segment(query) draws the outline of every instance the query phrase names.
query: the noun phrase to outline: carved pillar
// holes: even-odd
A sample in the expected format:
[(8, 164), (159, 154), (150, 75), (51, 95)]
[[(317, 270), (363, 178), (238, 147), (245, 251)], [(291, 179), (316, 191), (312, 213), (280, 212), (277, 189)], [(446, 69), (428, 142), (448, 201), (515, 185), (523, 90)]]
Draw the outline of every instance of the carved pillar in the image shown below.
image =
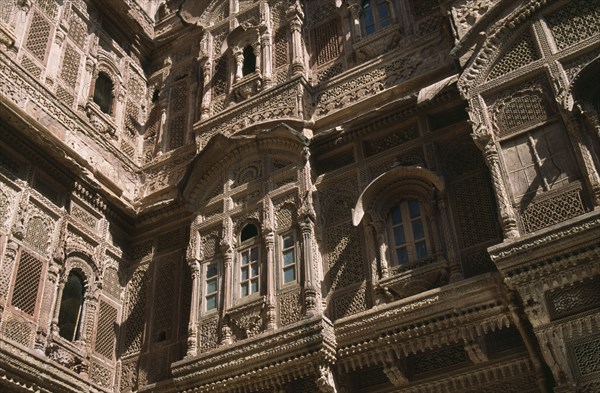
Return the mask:
[(385, 239), (385, 232), (386, 226), (383, 220), (379, 219), (371, 222), (371, 226), (373, 229), (375, 238), (375, 242), (378, 252), (379, 263), (379, 267), (381, 278), (385, 278), (389, 276), (389, 263), (387, 259), (387, 243)]
[(206, 120), (210, 115), (210, 111), (211, 91), (210, 87), (211, 71), (211, 63), (207, 56), (199, 58), (199, 60), (202, 71), (202, 95), (200, 109), (200, 120)]
[(252, 48), (253, 48), (253, 52), (256, 60), (255, 69), (258, 73), (260, 73), (262, 68), (261, 44), (258, 40), (258, 42), (253, 43)]
[[(224, 282), (222, 296), (221, 322), (223, 323), (226, 314), (231, 307), (232, 292), (233, 286), (233, 259), (234, 253), (232, 244), (224, 238), (221, 242), (221, 250), (223, 257), (223, 266)], [(224, 324), (222, 325), (221, 340), (221, 344), (230, 344), (232, 341), (230, 328)]]
[(362, 33), (360, 23), (360, 12), (361, 8), (359, 0), (349, 0), (348, 3), (349, 16), (350, 28), (355, 41), (362, 39)]
[(84, 311), (81, 324), (82, 331), (80, 336), (82, 340), (91, 353), (91, 348), (93, 335), (96, 312), (98, 304), (100, 288), (99, 288), (92, 284), (86, 293), (83, 307)]
[(94, 87), (92, 81), (97, 62), (96, 63), (96, 59), (88, 55), (85, 61), (85, 71), (82, 76), (82, 82), (79, 86), (79, 97), (78, 106), (81, 108), (85, 108), (89, 97), (93, 97), (93, 89)]
[(446, 255), (447, 255), (450, 273), (450, 282), (460, 281), (463, 277), (462, 269), (459, 263), (455, 246), (455, 239), (452, 235), (453, 232), (450, 227), (448, 211), (447, 210), (447, 196), (443, 193), (437, 201), (440, 214), (442, 230), (446, 247)]
[(305, 70), (304, 61), (302, 39), (302, 30), (304, 14), (299, 0), (295, 0), (295, 2), (289, 6), (286, 12), (286, 16), (290, 27), (292, 42), (292, 70), (293, 74), (303, 74)]
[(10, 239), (7, 244), (4, 256), (1, 267), (0, 274), (0, 303), (4, 304), (8, 301), (6, 297), (8, 293), (9, 284), (11, 279), (13, 268), (15, 263), (18, 250), (20, 246), (14, 240)]
[(244, 59), (243, 50), (236, 46), (232, 48), (232, 53), (234, 57), (236, 65), (235, 74), (235, 80), (236, 82), (243, 78), (243, 67)]
[(562, 114), (568, 131), (571, 136), (579, 154), (577, 154), (583, 174), (584, 179), (592, 193), (592, 199), (595, 206), (600, 206), (600, 177), (596, 168), (592, 154), (584, 141), (582, 133), (583, 132), (580, 121), (575, 116), (572, 112)]
[(267, 303), (266, 318), (266, 323), (267, 329), (272, 330), (276, 328), (275, 297), (275, 257), (274, 253), (275, 235), (272, 229), (267, 229), (263, 235), (267, 255), (266, 256), (266, 277), (267, 281), (266, 294)]
[(54, 308), (53, 313), (50, 329), (51, 336), (59, 336), (60, 331), (58, 326), (59, 318), (60, 306), (62, 299), (63, 290), (67, 280), (67, 275), (62, 275), (64, 276), (59, 277), (57, 286), (56, 297), (57, 301)]
[(270, 30), (261, 35), (261, 39), (262, 57), (264, 60), (262, 63), (263, 78), (265, 87), (268, 88), (272, 85), (272, 57), (273, 59), (272, 48), (271, 35)]
[(52, 42), (49, 55), (48, 56), (48, 63), (46, 69), (46, 83), (49, 85), (54, 85), (55, 80), (58, 74), (59, 70), (62, 48), (66, 34), (66, 27), (61, 23), (56, 30), (55, 36)]
[(491, 132), (482, 122), (475, 124), (471, 135), (479, 149), (484, 153), (485, 160), (490, 172), (495, 191), (496, 199), (498, 206), (501, 224), (505, 238), (514, 238), (519, 236), (516, 219), (502, 176), (500, 167), (498, 150)]
[(197, 355), (198, 347), (198, 325), (199, 311), (200, 269), (200, 265), (198, 260), (194, 258), (188, 258), (187, 262), (191, 272), (192, 284), (191, 302), (190, 313), (188, 328), (187, 350), (186, 357), (191, 357)]

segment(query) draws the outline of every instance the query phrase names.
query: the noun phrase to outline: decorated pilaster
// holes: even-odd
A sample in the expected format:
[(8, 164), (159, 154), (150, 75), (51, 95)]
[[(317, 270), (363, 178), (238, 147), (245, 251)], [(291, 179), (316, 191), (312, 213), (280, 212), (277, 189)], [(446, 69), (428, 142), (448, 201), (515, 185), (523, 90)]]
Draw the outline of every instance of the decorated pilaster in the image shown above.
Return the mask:
[(262, 50), (262, 58), (265, 60), (262, 64), (263, 78), (265, 88), (269, 88), (272, 83), (272, 61), (273, 55), (272, 50), (271, 31), (267, 30), (260, 36), (260, 46)]
[(193, 225), (188, 246), (186, 252), (186, 261), (190, 269), (192, 284), (190, 315), (189, 320), (186, 357), (191, 357), (197, 355), (198, 345), (198, 329), (199, 307), (200, 273), (200, 261), (198, 235), (196, 229), (195, 231)]
[(448, 259), (450, 279), (450, 282), (454, 282), (463, 279), (462, 269), (458, 260), (457, 253), (455, 248), (456, 240), (453, 236), (454, 231), (451, 230), (449, 219), (449, 214), (447, 208), (448, 203), (446, 194), (442, 194), (437, 201), (438, 208), (440, 213), (442, 231), (444, 238), (447, 259)]
[(48, 56), (48, 64), (46, 68), (46, 83), (51, 86), (54, 85), (57, 76), (59, 71), (60, 62), (63, 44), (66, 36), (66, 32), (69, 27), (64, 25), (64, 20), (59, 25), (56, 30), (54, 38), (51, 45), (50, 52)]
[(518, 237), (519, 235), (515, 214), (511, 204), (509, 196), (503, 181), (499, 160), (499, 153), (491, 130), (483, 122), (478, 119), (476, 114), (471, 110), (469, 114), (473, 128), (471, 136), (479, 149), (483, 152), (486, 164), (489, 168), (494, 188), (499, 211), (500, 220), (504, 235), (504, 238), (510, 239)]
[(302, 30), (304, 14), (299, 0), (295, 0), (288, 8), (286, 12), (286, 17), (290, 28), (291, 36), (292, 66), (292, 70), (293, 74), (304, 74), (305, 69), (304, 60), (304, 51), (302, 41)]

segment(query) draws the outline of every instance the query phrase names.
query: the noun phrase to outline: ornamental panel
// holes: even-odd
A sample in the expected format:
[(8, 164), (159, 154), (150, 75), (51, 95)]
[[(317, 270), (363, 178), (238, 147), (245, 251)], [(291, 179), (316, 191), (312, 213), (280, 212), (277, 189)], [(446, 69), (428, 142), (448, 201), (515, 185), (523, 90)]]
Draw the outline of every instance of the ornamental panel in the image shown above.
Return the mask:
[(100, 301), (99, 313), (96, 328), (96, 336), (94, 346), (94, 351), (109, 359), (112, 359), (114, 351), (116, 339), (117, 313), (117, 309), (105, 301)]
[(596, 308), (600, 308), (600, 276), (597, 276), (591, 279), (581, 282), (556, 290), (545, 293), (546, 300), (552, 320), (558, 319)]
[(553, 35), (559, 50), (562, 50), (600, 33), (600, 0), (575, 0), (551, 14), (545, 17), (548, 25)]
[(43, 267), (43, 263), (32, 255), (25, 251), (22, 251), (20, 257), (11, 302), (14, 307), (32, 316), (33, 316), (35, 311), (38, 295), (39, 286)]
[(540, 59), (531, 31), (522, 34), (502, 56), (500, 60), (495, 64), (490, 73), (489, 80), (497, 78), (531, 63), (536, 60)]
[(44, 62), (46, 54), (50, 41), (51, 23), (38, 12), (34, 12), (28, 35), (25, 42), (25, 46), (36, 58), (42, 62)]

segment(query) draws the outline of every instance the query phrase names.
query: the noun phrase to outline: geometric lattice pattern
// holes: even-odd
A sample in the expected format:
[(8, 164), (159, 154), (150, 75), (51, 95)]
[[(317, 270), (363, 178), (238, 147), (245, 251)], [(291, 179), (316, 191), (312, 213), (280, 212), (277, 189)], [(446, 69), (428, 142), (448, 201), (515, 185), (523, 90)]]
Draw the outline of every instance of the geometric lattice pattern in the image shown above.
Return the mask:
[(183, 146), (184, 140), (185, 125), (186, 119), (186, 115), (183, 114), (176, 117), (174, 117), (170, 123), (169, 130), (169, 139), (168, 150), (174, 149), (178, 147)]
[(72, 92), (66, 89), (62, 86), (58, 85), (56, 89), (56, 95), (59, 100), (65, 105), (69, 107), (72, 107), (74, 103), (74, 97)]
[(503, 56), (496, 64), (493, 68), (489, 76), (489, 79), (494, 79), (524, 66), (540, 58), (537, 52), (535, 44), (531, 33), (528, 32), (519, 37), (516, 42), (511, 46)]
[(127, 310), (125, 324), (125, 355), (139, 351), (141, 347), (142, 339), (145, 323), (145, 311), (147, 283), (147, 271), (143, 270), (137, 270), (134, 274), (128, 286)]
[(49, 42), (51, 26), (50, 22), (45, 19), (41, 14), (35, 12), (33, 18), (28, 36), (26, 40), (25, 46), (35, 57), (41, 61), (44, 61)]
[(173, 338), (171, 333), (174, 322), (174, 316), (177, 312), (176, 308), (178, 297), (178, 291), (176, 291), (176, 278), (175, 274), (177, 270), (172, 261), (161, 261), (155, 272), (156, 279), (154, 289), (154, 299), (152, 307), (153, 318), (152, 323), (152, 331), (153, 333), (152, 342), (168, 340), (171, 341)]
[(223, 54), (215, 63), (214, 69), (213, 86), (213, 93), (215, 97), (225, 93), (227, 88), (227, 83), (228, 61), (227, 56)]
[(284, 27), (280, 27), (282, 28), (277, 29), (274, 36), (275, 58), (274, 64), (276, 69), (277, 68), (288, 64), (288, 52), (287, 29)]
[(121, 290), (121, 286), (120, 284), (117, 270), (113, 268), (106, 268), (103, 278), (103, 289), (104, 293), (116, 299), (120, 299)]
[(58, 2), (54, 0), (35, 0), (36, 3), (40, 10), (43, 11), (43, 14), (53, 19), (56, 17), (58, 9)]
[(33, 326), (23, 321), (18, 320), (17, 318), (9, 313), (5, 313), (3, 319), (1, 335), (22, 345), (26, 347), (31, 347), (33, 343), (34, 333)]
[(37, 78), (41, 77), (41, 68), (35, 63), (31, 60), (29, 56), (24, 55), (21, 60), (21, 66), (33, 76)]
[(600, 337), (596, 338), (574, 346), (573, 349), (578, 370), (579, 375), (584, 376), (593, 373), (600, 372)]
[(545, 18), (557, 44), (558, 49), (561, 50), (600, 33), (600, 0), (576, 0), (561, 8)]
[(199, 335), (198, 339), (199, 343), (199, 348), (202, 350), (207, 350), (212, 349), (217, 347), (218, 339), (218, 320), (215, 316), (204, 320), (200, 323), (199, 328)]
[(478, 246), (480, 247), (466, 249), (461, 252), (461, 261), (463, 273), (466, 278), (471, 277), (488, 272), (496, 271), (496, 265), (492, 261), (485, 247)]
[(340, 53), (340, 47), (336, 20), (332, 20), (327, 23), (322, 24), (315, 28), (313, 32), (316, 54), (316, 65), (319, 66), (337, 58)]
[(364, 284), (354, 290), (346, 291), (342, 294), (338, 293), (335, 294), (331, 302), (331, 312), (332, 320), (336, 320), (348, 316), (359, 313), (367, 309), (365, 288)]
[(462, 345), (457, 345), (432, 352), (420, 353), (413, 356), (409, 356), (409, 359), (413, 365), (415, 374), (421, 374), (457, 365), (466, 364), (468, 361), (465, 350)]
[(70, 19), (69, 23), (69, 27), (68, 34), (71, 38), (75, 44), (77, 44), (80, 48), (84, 47), (87, 36), (87, 27), (80, 17), (75, 13), (73, 13)]
[(501, 135), (508, 131), (524, 125), (540, 122), (548, 118), (549, 114), (543, 97), (537, 94), (531, 93), (527, 94), (515, 96), (500, 109), (497, 118)]
[(112, 359), (115, 345), (116, 335), (117, 309), (111, 305), (103, 301), (100, 301), (100, 308), (97, 324), (94, 351), (109, 359)]
[(35, 309), (42, 269), (42, 262), (26, 252), (22, 250), (19, 262), (11, 304), (15, 307), (33, 316)]
[(302, 316), (302, 304), (300, 294), (298, 290), (294, 290), (278, 295), (279, 309), (279, 325), (283, 326), (291, 324), (301, 320)]
[(362, 252), (362, 243), (359, 228), (354, 226), (348, 221), (334, 226), (328, 226), (326, 230), (326, 248), (325, 259), (329, 268), (327, 275), (331, 290), (339, 289), (364, 280), (364, 272)]
[(67, 44), (65, 50), (60, 76), (63, 81), (73, 90), (76, 86), (78, 78), (78, 73), (81, 57), (80, 55), (72, 46)]
[(30, 219), (27, 225), (27, 229), (25, 237), (25, 241), (29, 244), (36, 250), (44, 254), (50, 242), (51, 228), (41, 217), (36, 216)]
[(550, 292), (546, 293), (546, 299), (552, 320), (565, 317), (595, 308), (600, 308), (600, 276), (593, 279), (571, 286)]
[(550, 198), (546, 198), (529, 204), (522, 215), (524, 229), (528, 233), (550, 226), (568, 219), (583, 214), (586, 210), (581, 199), (580, 189), (573, 189)]

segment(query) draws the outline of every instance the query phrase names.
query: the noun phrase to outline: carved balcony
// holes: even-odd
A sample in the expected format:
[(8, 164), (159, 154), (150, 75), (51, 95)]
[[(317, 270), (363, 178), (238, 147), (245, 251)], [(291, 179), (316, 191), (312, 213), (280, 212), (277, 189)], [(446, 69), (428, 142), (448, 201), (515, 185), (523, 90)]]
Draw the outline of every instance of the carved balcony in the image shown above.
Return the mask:
[(250, 97), (255, 95), (262, 90), (263, 82), (262, 75), (258, 72), (254, 72), (236, 81), (232, 86), (232, 91), (233, 97), (235, 102), (240, 102), (245, 100)]
[(406, 265), (395, 266), (389, 269), (389, 276), (379, 281), (377, 288), (378, 294), (388, 301), (391, 301), (408, 297), (443, 285), (447, 283), (449, 274), (449, 266), (447, 260), (441, 257), (431, 257)]

